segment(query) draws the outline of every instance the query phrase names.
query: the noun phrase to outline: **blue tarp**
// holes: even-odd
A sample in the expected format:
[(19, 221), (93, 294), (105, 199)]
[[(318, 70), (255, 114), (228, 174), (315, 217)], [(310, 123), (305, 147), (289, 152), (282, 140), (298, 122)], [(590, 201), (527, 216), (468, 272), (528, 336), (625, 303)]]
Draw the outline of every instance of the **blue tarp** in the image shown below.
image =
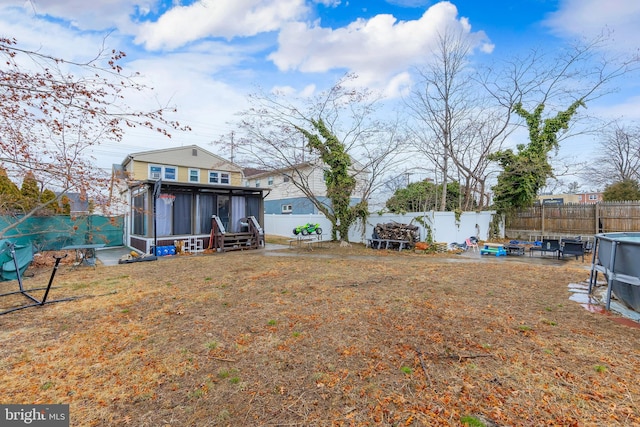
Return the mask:
[[(8, 240), (0, 240), (0, 262), (1, 266), (0, 273), (0, 281), (17, 280), (16, 267), (11, 251), (12, 242)], [(33, 259), (33, 250), (31, 245), (20, 245), (14, 244), (15, 256), (20, 274), (21, 277)]]

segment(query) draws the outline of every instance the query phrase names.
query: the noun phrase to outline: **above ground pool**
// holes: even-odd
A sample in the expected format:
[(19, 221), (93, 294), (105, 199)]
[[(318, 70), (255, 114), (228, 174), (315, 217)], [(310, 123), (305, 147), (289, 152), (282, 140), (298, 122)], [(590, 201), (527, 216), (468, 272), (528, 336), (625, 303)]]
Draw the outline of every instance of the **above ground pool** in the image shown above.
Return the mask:
[(612, 292), (620, 300), (634, 310), (640, 312), (640, 232), (617, 232), (595, 234), (594, 255), (592, 264), (589, 291), (591, 292), (593, 285), (596, 281), (598, 272), (604, 273), (607, 279), (608, 288), (607, 293), (607, 309), (609, 309), (610, 301)]

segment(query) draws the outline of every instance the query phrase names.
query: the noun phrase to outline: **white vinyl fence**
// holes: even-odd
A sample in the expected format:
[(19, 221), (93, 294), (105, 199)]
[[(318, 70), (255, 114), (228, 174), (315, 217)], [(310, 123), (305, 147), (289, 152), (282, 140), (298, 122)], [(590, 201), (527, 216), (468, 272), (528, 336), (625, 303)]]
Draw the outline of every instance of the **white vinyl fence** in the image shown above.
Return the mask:
[[(365, 243), (367, 238), (371, 238), (375, 224), (394, 222), (417, 225), (420, 229), (420, 240), (424, 241), (427, 236), (427, 226), (431, 229), (433, 242), (462, 243), (467, 237), (476, 236), (481, 240), (489, 240), (489, 227), (495, 211), (469, 212), (462, 212), (458, 223), (454, 212), (430, 212), (408, 213), (403, 215), (393, 214), (371, 214), (368, 219), (364, 231), (360, 222), (353, 225), (349, 232), (349, 242)], [(287, 215), (271, 214), (265, 216), (264, 230), (266, 234), (282, 236), (293, 236), (293, 228), (308, 223), (321, 224), (325, 241), (331, 238), (331, 222), (323, 215)], [(501, 226), (501, 237), (504, 237), (504, 231)]]

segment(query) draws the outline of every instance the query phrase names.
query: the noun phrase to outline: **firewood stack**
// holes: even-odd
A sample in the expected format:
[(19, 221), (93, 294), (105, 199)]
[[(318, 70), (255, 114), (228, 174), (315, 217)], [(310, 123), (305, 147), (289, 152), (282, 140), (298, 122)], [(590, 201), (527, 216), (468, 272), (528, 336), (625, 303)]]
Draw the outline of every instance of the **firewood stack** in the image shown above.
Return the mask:
[(420, 236), (419, 227), (414, 225), (392, 222), (383, 224), (378, 223), (374, 228), (374, 233), (379, 239), (402, 240), (410, 241), (410, 246), (413, 246), (416, 242), (420, 241)]

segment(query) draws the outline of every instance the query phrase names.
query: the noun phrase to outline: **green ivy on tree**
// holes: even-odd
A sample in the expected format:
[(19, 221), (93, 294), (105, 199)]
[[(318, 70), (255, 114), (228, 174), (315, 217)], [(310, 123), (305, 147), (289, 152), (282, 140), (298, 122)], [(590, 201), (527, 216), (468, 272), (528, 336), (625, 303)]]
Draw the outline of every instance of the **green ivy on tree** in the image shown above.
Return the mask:
[(553, 177), (553, 172), (549, 159), (549, 152), (559, 149), (558, 134), (562, 131), (568, 129), (569, 123), (579, 107), (585, 105), (581, 98), (564, 111), (558, 112), (555, 117), (543, 119), (542, 115), (545, 107), (544, 103), (539, 104), (532, 113), (525, 110), (520, 102), (514, 106), (515, 113), (525, 119), (529, 132), (529, 141), (527, 145), (521, 144), (517, 146), (517, 153), (510, 149), (500, 151), (491, 155), (490, 159), (497, 162), (503, 169), (497, 179), (497, 184), (492, 188), (494, 192), (494, 203), (497, 211), (503, 213), (517, 209), (530, 206), (534, 203), (538, 192), (545, 184), (547, 179)]
[(321, 209), (325, 215), (332, 223), (332, 239), (336, 240), (338, 231), (341, 240), (349, 242), (348, 232), (351, 225), (359, 218), (365, 221), (368, 214), (368, 205), (365, 200), (351, 206), (351, 196), (356, 186), (356, 179), (350, 175), (349, 170), (352, 164), (350, 156), (346, 153), (344, 144), (327, 128), (323, 120), (311, 120), (312, 125), (317, 133), (313, 133), (301, 128), (296, 128), (307, 138), (309, 148), (315, 151), (320, 155), (320, 159), (328, 166), (324, 173), (324, 178), (327, 189), (327, 196), (331, 202), (331, 209)]

